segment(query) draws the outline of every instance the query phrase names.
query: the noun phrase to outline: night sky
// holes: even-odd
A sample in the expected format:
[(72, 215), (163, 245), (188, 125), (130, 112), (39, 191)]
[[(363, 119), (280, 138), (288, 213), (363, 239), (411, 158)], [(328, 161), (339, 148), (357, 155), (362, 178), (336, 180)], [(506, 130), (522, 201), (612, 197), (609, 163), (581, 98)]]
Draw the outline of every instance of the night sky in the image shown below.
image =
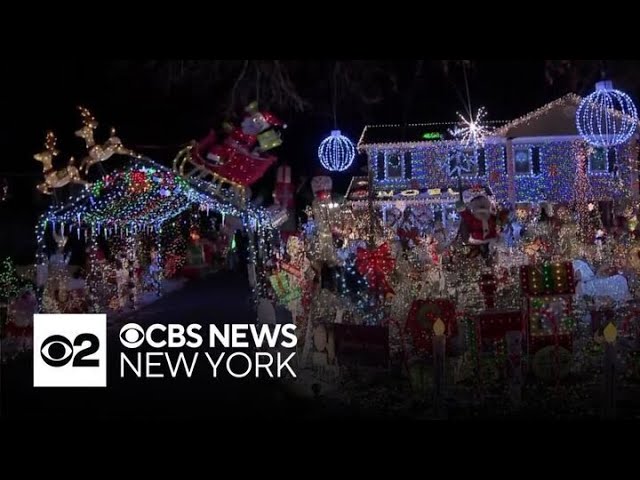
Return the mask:
[[(191, 83), (187, 81), (170, 89), (148, 72), (140, 73), (133, 67), (127, 71), (110, 71), (109, 62), (68, 60), (46, 60), (37, 63), (27, 62), (14, 65), (13, 74), (2, 79), (9, 86), (3, 90), (0, 141), (3, 149), (0, 176), (8, 179), (14, 199), (0, 206), (6, 238), (0, 246), (3, 250), (14, 248), (7, 244), (6, 236), (23, 238), (31, 233), (36, 216), (52, 200), (35, 193), (35, 183), (41, 180), (41, 165), (31, 157), (41, 149), (46, 130), (53, 129), (58, 137), (59, 165), (65, 164), (71, 154), (78, 158), (84, 151), (83, 141), (72, 134), (81, 125), (76, 106), (80, 104), (89, 108), (100, 123), (96, 136), (97, 141), (105, 141), (109, 126), (114, 126), (125, 145), (168, 165), (181, 144), (202, 136), (212, 127), (219, 128), (222, 120), (221, 98), (226, 98), (228, 91), (209, 91), (206, 82)], [(454, 121), (458, 110), (463, 111), (466, 96), (464, 78), (459, 68), (445, 77), (435, 64), (425, 67), (420, 78), (415, 81), (415, 60), (396, 61), (397, 93), (387, 91), (379, 105), (358, 106), (346, 100), (339, 103), (337, 112), (339, 128), (356, 142), (365, 124), (385, 123)], [(528, 112), (566, 93), (545, 83), (543, 61), (476, 61), (468, 77), (473, 109), (485, 105), (489, 120), (508, 120)], [(278, 156), (293, 166), (295, 176), (315, 174), (319, 166), (316, 154), (318, 144), (333, 127), (330, 95), (313, 97), (313, 106), (309, 111), (300, 113), (273, 111), (288, 124)], [(360, 172), (365, 160), (361, 159), (344, 174), (334, 178), (336, 190), (343, 193), (351, 176)], [(260, 187), (267, 195), (275, 173), (273, 168)], [(307, 85), (299, 85), (302, 91), (312, 91), (315, 83), (326, 81), (310, 77)]]

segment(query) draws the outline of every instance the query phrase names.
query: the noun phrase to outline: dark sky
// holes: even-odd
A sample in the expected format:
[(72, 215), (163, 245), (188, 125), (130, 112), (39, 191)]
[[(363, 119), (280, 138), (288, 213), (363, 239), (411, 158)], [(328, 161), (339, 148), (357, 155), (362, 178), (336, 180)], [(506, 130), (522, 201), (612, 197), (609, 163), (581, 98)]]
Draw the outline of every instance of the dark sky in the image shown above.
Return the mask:
[[(205, 85), (183, 85), (168, 91), (159, 80), (148, 75), (116, 74), (108, 70), (108, 62), (50, 60), (43, 63), (28, 63), (16, 65), (12, 74), (3, 80), (9, 87), (2, 90), (2, 123), (0, 134), (4, 151), (1, 172), (38, 172), (39, 165), (30, 156), (40, 148), (46, 129), (55, 129), (63, 155), (81, 154), (82, 141), (72, 135), (79, 122), (75, 106), (82, 103), (92, 110), (103, 128), (114, 124), (125, 144), (169, 146), (166, 150), (146, 151), (149, 155), (172, 156), (171, 147), (203, 134), (211, 127), (210, 121), (219, 114), (220, 106), (216, 105), (215, 94), (208, 94)], [(377, 106), (362, 108), (338, 105), (339, 126), (356, 141), (365, 123), (398, 123), (402, 121), (407, 104), (406, 119), (411, 122), (454, 120), (456, 111), (464, 108), (461, 98), (466, 96), (463, 76), (457, 70), (446, 78), (436, 71), (425, 69), (420, 80), (409, 95), (415, 61), (397, 62), (398, 94), (389, 93)], [(476, 61), (469, 77), (471, 99), (475, 107), (485, 105), (489, 114), (488, 119), (500, 120), (513, 118), (530, 110), (557, 96), (544, 82), (543, 61)], [(318, 111), (329, 107), (330, 101), (327, 97), (325, 106), (314, 100), (317, 107), (306, 113), (290, 114), (276, 111), (290, 126), (280, 155), (296, 166), (314, 168), (316, 163), (315, 152), (318, 142), (330, 131), (332, 120)]]

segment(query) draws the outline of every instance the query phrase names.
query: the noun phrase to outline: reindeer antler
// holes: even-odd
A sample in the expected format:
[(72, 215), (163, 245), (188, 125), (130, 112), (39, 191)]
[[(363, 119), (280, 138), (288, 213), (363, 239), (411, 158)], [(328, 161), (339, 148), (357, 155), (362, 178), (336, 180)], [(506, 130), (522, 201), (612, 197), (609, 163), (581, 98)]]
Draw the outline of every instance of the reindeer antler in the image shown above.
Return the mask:
[(56, 144), (57, 140), (55, 135), (53, 131), (47, 131), (44, 146), (47, 152), (51, 153), (52, 156), (58, 155), (59, 151), (56, 148)]
[(83, 124), (86, 126), (91, 126), (92, 128), (96, 128), (97, 126), (97, 122), (95, 118), (87, 108), (82, 106), (78, 106), (78, 109), (80, 112)]

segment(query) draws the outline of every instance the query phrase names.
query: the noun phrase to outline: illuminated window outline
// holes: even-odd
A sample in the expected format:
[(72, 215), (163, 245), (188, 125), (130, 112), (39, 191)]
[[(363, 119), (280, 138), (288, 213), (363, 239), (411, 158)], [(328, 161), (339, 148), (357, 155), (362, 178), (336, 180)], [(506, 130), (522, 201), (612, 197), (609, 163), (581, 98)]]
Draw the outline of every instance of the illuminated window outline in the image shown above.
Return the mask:
[[(595, 147), (589, 152), (587, 166), (588, 173), (598, 176), (603, 175), (611, 175), (610, 169), (610, 149), (603, 147)], [(604, 169), (593, 169), (593, 159), (597, 157), (594, 155), (604, 153)], [(614, 167), (615, 170), (615, 164)]]
[[(404, 152), (400, 151), (396, 151), (392, 152), (385, 152), (385, 179), (392, 180), (404, 180), (405, 178)], [(395, 175), (391, 176), (389, 173), (389, 161), (392, 156), (396, 156), (398, 158), (400, 165), (399, 164), (400, 170), (400, 175)]]
[[(533, 150), (531, 146), (513, 145), (513, 169), (515, 176), (530, 176), (534, 175), (533, 168)], [(518, 171), (517, 166), (518, 165), (517, 158), (517, 154), (522, 152), (526, 152), (527, 156), (527, 167), (526, 171)]]
[[(472, 163), (472, 167), (470, 171), (461, 173), (461, 178), (482, 178), (486, 177), (488, 168), (487, 166), (486, 151), (485, 154), (485, 163), (484, 174), (480, 175), (480, 168), (479, 161), (481, 148), (476, 148), (468, 147), (463, 149), (463, 153), (466, 155), (472, 154), (474, 158)], [(457, 150), (449, 150), (447, 154), (447, 173), (450, 178), (457, 178), (456, 174), (452, 172), (451, 165), (451, 161), (456, 158)]]

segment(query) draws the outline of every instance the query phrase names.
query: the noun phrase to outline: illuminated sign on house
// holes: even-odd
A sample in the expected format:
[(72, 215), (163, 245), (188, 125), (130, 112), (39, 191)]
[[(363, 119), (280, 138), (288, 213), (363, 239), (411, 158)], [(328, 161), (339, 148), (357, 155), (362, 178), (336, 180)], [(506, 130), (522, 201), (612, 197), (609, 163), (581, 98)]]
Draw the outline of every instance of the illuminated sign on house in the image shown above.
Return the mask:
[(453, 195), (457, 195), (459, 193), (450, 188), (444, 191), (439, 188), (434, 188), (430, 189), (406, 189), (397, 191), (393, 190), (379, 190), (375, 192), (376, 199), (381, 199), (399, 197), (414, 197), (422, 195), (435, 196), (445, 194)]
[(425, 132), (422, 136), (423, 139), (428, 140), (441, 140), (442, 138), (442, 134), (438, 132)]

